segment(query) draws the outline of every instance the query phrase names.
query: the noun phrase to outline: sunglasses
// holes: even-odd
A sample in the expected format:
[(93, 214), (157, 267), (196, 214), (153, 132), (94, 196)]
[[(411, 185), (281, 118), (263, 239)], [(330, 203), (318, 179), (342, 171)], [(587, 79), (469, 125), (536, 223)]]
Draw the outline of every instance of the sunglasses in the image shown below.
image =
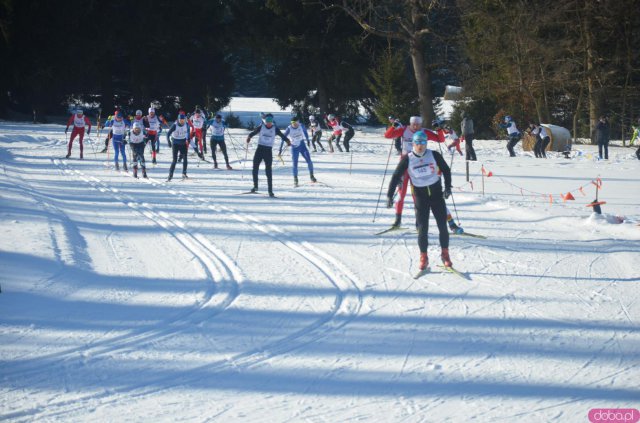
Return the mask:
[(414, 144), (421, 145), (426, 145), (427, 143), (427, 141), (425, 140), (416, 140), (418, 141), (413, 141)]

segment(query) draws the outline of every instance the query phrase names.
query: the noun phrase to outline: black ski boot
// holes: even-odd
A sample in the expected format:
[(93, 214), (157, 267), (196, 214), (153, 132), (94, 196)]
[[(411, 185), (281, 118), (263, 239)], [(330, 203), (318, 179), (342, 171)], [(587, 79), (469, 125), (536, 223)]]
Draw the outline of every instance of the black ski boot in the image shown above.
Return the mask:
[(119, 163), (116, 162), (115, 164), (115, 168), (118, 172), (120, 170)]
[(143, 178), (147, 179), (148, 177), (146, 172), (146, 168), (144, 167), (142, 167), (142, 172)]
[(299, 185), (298, 179), (297, 176), (294, 176), (294, 187), (298, 187)]
[(123, 164), (123, 170), (126, 172), (128, 172), (128, 170), (126, 162), (124, 163)]
[(251, 190), (250, 192), (252, 193), (256, 193), (258, 191), (258, 187), (256, 187), (254, 186)]
[(396, 214), (395, 220), (392, 226), (393, 227), (397, 227), (399, 228), (401, 224), (401, 214)]
[(310, 176), (310, 180), (314, 183), (318, 182), (317, 181), (317, 179), (315, 178), (313, 173), (311, 173)]
[(268, 192), (269, 197), (274, 198), (275, 196), (275, 194), (274, 193), (270, 191), (269, 194)]
[(138, 170), (138, 166), (136, 165), (134, 165), (133, 170), (133, 177), (137, 179), (138, 178), (137, 174)]

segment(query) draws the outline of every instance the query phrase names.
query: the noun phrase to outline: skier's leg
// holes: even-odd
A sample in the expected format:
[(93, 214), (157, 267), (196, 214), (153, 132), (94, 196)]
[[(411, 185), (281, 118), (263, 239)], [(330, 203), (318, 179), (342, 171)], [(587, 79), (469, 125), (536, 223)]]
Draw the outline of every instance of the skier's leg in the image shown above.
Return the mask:
[(216, 158), (217, 143), (212, 137), (210, 140), (211, 153), (214, 164), (214, 167), (217, 167), (217, 156)]
[(307, 163), (308, 168), (310, 175), (313, 175), (314, 170), (313, 169), (313, 163), (311, 159), (310, 153), (306, 146), (302, 146), (304, 147), (301, 149), (300, 153)]
[(399, 196), (395, 209), (396, 215), (395, 219), (394, 226), (400, 226), (403, 210), (404, 203), (408, 187), (410, 177), (409, 179), (408, 171), (405, 171), (402, 178), (402, 184), (399, 188), (398, 195)]
[(223, 156), (225, 160), (226, 165), (229, 166), (229, 161), (226, 144), (224, 140), (219, 143), (220, 144), (220, 148), (222, 152)]
[(84, 128), (81, 128), (80, 132), (79, 133), (79, 140), (80, 154), (80, 158), (83, 158), (83, 146), (84, 132)]
[(175, 144), (173, 144), (172, 147), (172, 162), (170, 166), (169, 179), (172, 179), (176, 165), (177, 164), (179, 147)]
[(344, 143), (344, 145), (346, 152), (349, 152), (350, 145), (349, 144), (350, 140), (352, 139), (354, 135), (354, 131), (352, 129), (345, 134)]
[(416, 218), (417, 222), (416, 224), (418, 231), (418, 244), (421, 253), (426, 253), (428, 248), (428, 231), (430, 207), (428, 201), (428, 187), (423, 187), (421, 188), (413, 188)]
[(188, 144), (185, 143), (184, 145), (180, 146), (183, 156), (183, 175), (185, 175), (185, 177), (187, 173), (188, 161)]
[(265, 172), (267, 176), (268, 190), (269, 194), (273, 193), (272, 178), (272, 160), (273, 162), (272, 149), (270, 148), (266, 149), (265, 150), (264, 158), (265, 164)]
[(447, 211), (441, 188), (436, 187), (435, 189), (431, 189), (433, 195), (429, 197), (431, 209), (437, 224), (439, 232), (439, 239), (441, 248), (448, 248), (449, 244), (449, 233), (447, 227)]
[(291, 147), (292, 162), (293, 174), (294, 178), (297, 178), (298, 174), (298, 163), (300, 151), (300, 148), (302, 148), (303, 143), (298, 147)]
[(260, 164), (263, 159), (262, 156), (262, 147), (258, 146), (254, 154), (252, 171), (253, 183), (254, 188), (257, 189), (258, 187), (258, 173)]

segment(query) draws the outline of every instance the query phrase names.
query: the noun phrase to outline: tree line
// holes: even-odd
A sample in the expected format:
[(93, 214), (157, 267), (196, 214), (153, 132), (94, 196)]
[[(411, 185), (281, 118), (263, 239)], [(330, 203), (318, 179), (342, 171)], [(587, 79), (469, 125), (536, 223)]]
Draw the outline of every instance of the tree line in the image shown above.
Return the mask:
[(167, 111), (192, 108), (197, 104), (216, 111), (227, 104), (232, 95), (274, 96), (282, 107), (291, 106), (300, 114), (333, 112), (353, 119), (363, 105), (375, 120), (385, 123), (389, 114), (405, 119), (419, 112), (428, 123), (439, 113), (435, 98), (442, 95), (445, 85), (461, 85), (467, 101), (460, 103), (452, 119), (457, 122), (461, 109), (471, 113), (481, 136), (496, 137), (495, 119), (506, 112), (522, 123), (530, 120), (569, 127), (577, 137), (588, 137), (600, 114), (609, 115), (614, 135), (628, 138), (630, 124), (640, 116), (640, 25), (640, 10), (634, 0), (481, 0), (231, 0), (197, 1), (141, 0), (137, 2), (82, 0), (55, 1), (35, 0), (0, 0), (0, 59), (7, 65), (0, 67), (0, 114), (6, 116), (13, 112), (59, 115), (73, 102), (89, 103), (108, 111), (117, 106), (138, 108), (154, 102)]

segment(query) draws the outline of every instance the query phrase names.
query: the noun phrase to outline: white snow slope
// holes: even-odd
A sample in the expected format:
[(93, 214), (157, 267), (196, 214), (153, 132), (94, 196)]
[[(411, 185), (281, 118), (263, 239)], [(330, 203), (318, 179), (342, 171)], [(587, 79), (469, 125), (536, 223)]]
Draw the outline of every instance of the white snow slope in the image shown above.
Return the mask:
[[(135, 180), (86, 144), (84, 161), (78, 160), (77, 141), (71, 158), (67, 160), (63, 126), (0, 123), (0, 222), (0, 421), (97, 421), (408, 422), (475, 421), (586, 422), (591, 408), (640, 408), (640, 163), (629, 148), (612, 147), (610, 161), (595, 161), (592, 146), (578, 146), (580, 155), (569, 161), (552, 152), (546, 161), (518, 150), (518, 158), (508, 158), (504, 141), (476, 141), (479, 162), (469, 164), (474, 187), (465, 183), (463, 159), (456, 155), (453, 164), (454, 198), (460, 223), (468, 232), (485, 235), (487, 239), (452, 236), (450, 249), (454, 265), (470, 279), (438, 271), (439, 245), (432, 220), (429, 252), (434, 272), (414, 281), (419, 249), (414, 230), (374, 236), (393, 222), (393, 211), (384, 207), (384, 195), (373, 222), (390, 146), (380, 129), (357, 130), (352, 153), (312, 153), (318, 179), (326, 184), (308, 184), (307, 168), (301, 159), (299, 188), (293, 188), (290, 153), (284, 154), (284, 165), (274, 160), (275, 200), (262, 195), (235, 195), (251, 188), (251, 162), (255, 139), (244, 162), (244, 130), (233, 130), (227, 138), (234, 171), (217, 170), (190, 157), (190, 181), (165, 183), (170, 155), (163, 137), (159, 165), (149, 168), (150, 181)], [(602, 178), (603, 216), (594, 216), (585, 205), (595, 199), (594, 179)], [(413, 204), (408, 196), (403, 224), (412, 227)], [(494, 175), (486, 180), (482, 196), (481, 164)], [(572, 191), (576, 201), (563, 202), (559, 194)], [(392, 154), (384, 189), (398, 157)], [(266, 180), (261, 168), (259, 185), (265, 192)]]

